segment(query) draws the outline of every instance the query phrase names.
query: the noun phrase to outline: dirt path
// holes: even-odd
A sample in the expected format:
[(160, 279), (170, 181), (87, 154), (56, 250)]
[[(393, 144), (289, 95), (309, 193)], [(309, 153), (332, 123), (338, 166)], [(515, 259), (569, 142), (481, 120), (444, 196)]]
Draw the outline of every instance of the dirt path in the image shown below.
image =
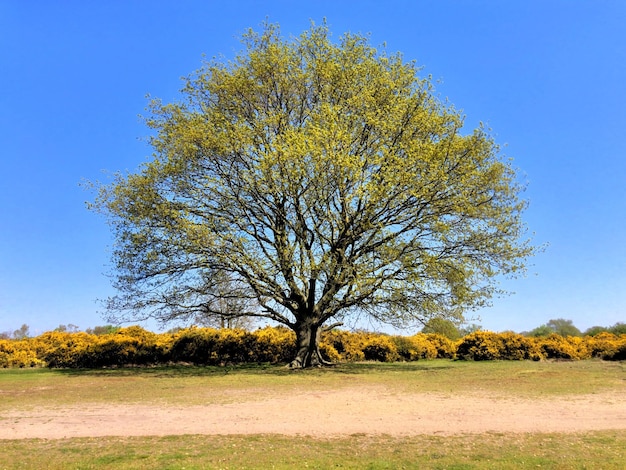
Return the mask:
[(149, 405), (114, 405), (102, 404), (10, 412), (0, 417), (0, 439), (88, 437), (190, 434), (240, 434), (273, 433), (289, 435), (308, 435), (320, 437), (361, 433), (401, 436), (421, 434), (447, 434), (497, 432), (575, 432), (597, 430), (626, 429), (626, 397), (618, 393), (577, 396), (568, 398), (532, 400), (485, 396), (446, 396), (439, 394), (391, 394), (383, 386), (322, 392), (314, 392), (279, 398), (244, 401), (234, 404), (180, 407)]

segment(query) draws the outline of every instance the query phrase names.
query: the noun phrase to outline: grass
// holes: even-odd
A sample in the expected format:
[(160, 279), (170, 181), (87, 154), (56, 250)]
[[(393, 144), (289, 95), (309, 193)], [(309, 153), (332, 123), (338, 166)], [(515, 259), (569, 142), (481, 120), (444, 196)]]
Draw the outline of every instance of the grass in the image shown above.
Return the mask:
[(325, 390), (364, 385), (384, 385), (395, 392), (479, 393), (484, 392), (529, 398), (538, 397), (577, 395), (624, 389), (626, 366), (623, 362), (586, 361), (564, 362), (537, 362), (519, 361), (467, 362), (443, 360), (408, 363), (367, 363), (345, 364), (331, 368), (301, 371), (292, 371), (280, 366), (198, 367), (166, 367), (123, 369), (83, 370), (15, 369), (0, 370), (0, 411), (80, 403), (146, 403), (188, 405), (235, 403), (242, 394), (253, 393), (262, 398), (295, 391)]
[(626, 431), (606, 431), (580, 434), (489, 434), (448, 437), (434, 436), (419, 436), (408, 438), (356, 435), (345, 438), (328, 440), (270, 435), (230, 436), (203, 436), (195, 435), (162, 437), (88, 438), (55, 441), (33, 440), (3, 441), (1, 469), (215, 469), (328, 469), (332, 468), (355, 469), (514, 469), (526, 468), (623, 470), (626, 459)]
[[(623, 469), (626, 461), (626, 430), (570, 434), (505, 434), (493, 433), (449, 437), (431, 436), (398, 437), (358, 435), (333, 440), (272, 435), (220, 436), (115, 437), (50, 440), (33, 439), (0, 441), (0, 469), (54, 469), (77, 468), (154, 469), (327, 468), (392, 469), (401, 468), (439, 469), (501, 469), (534, 468), (567, 469)], [(333, 368), (293, 372), (278, 366), (247, 366), (227, 368), (174, 367), (92, 370), (0, 370), (0, 426), (3, 412), (43, 406), (51, 407), (80, 403), (139, 403), (188, 405), (235, 402), (249, 393), (262, 397), (297, 392), (383, 384), (395, 393), (432, 392), (447, 394), (486, 393), (525, 398), (569, 397), (584, 394), (625, 391), (626, 364), (618, 362), (586, 361), (573, 362), (462, 362), (438, 360), (393, 364), (371, 363), (341, 365)]]

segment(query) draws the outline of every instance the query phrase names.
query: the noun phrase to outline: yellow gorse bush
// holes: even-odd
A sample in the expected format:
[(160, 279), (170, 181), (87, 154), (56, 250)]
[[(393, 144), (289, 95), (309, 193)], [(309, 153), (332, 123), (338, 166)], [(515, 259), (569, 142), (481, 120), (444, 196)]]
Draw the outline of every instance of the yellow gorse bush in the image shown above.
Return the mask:
[(624, 354), (626, 351), (626, 335), (618, 336), (608, 332), (603, 332), (587, 340), (587, 346), (592, 357), (597, 357), (605, 359), (610, 359), (620, 354), (620, 348), (622, 352), (621, 360), (625, 359)]
[(567, 359), (574, 360), (587, 359), (591, 357), (590, 351), (587, 345), (589, 341), (582, 338), (569, 336), (564, 337), (557, 334), (552, 334), (544, 338), (538, 338), (537, 341), (544, 357), (551, 359)]
[(33, 347), (33, 342), (29, 339), (24, 339), (20, 340), (0, 340), (0, 368), (25, 368), (36, 367), (45, 365), (45, 362), (39, 358), (36, 351)]
[[(175, 333), (154, 333), (137, 326), (133, 326), (102, 335), (89, 334), (84, 332), (48, 332), (34, 338), (0, 340), (0, 368), (50, 367), (55, 368), (90, 368), (157, 365), (175, 363), (202, 365), (224, 365), (250, 363), (289, 363), (295, 351), (296, 343), (295, 333), (284, 327), (265, 327), (252, 332), (241, 329), (186, 328)], [(320, 350), (325, 359), (335, 362), (374, 361), (388, 362), (425, 360), (439, 358), (470, 360), (577, 360), (595, 358), (610, 360), (626, 360), (626, 335), (619, 336), (609, 333), (580, 337), (565, 337), (555, 334), (543, 338), (527, 337), (512, 332), (498, 333), (487, 331), (477, 331), (455, 342), (439, 334), (419, 334), (411, 336), (395, 336), (379, 333), (333, 330), (321, 334)]]

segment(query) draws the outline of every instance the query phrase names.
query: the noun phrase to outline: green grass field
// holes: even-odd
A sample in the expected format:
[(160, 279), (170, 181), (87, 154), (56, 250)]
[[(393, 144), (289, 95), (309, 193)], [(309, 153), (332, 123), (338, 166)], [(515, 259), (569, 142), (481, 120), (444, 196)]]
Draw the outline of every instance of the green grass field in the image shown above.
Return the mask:
[[(220, 436), (114, 437), (49, 440), (31, 439), (0, 441), (0, 469), (87, 469), (91, 468), (156, 469), (324, 468), (384, 469), (409, 468), (432, 469), (505, 469), (530, 468), (570, 469), (622, 469), (626, 467), (626, 429), (569, 434), (526, 434), (488, 433), (479, 435), (394, 437), (359, 434), (337, 439), (320, 439), (272, 435)], [(347, 364), (327, 369), (293, 372), (277, 366), (254, 366), (229, 368), (164, 367), (160, 368), (69, 371), (40, 369), (24, 370), (0, 370), (0, 416), (10, 410), (25, 410), (40, 406), (60, 406), (79, 403), (163, 404), (236, 403), (238, 390), (269, 397), (301, 390), (328, 390), (349, 386), (383, 384), (397, 393), (414, 391), (450, 394), (481, 391), (525, 398), (568, 397), (585, 394), (626, 391), (626, 364), (618, 362), (586, 361), (572, 362), (462, 362), (438, 360), (401, 364)]]
[(556, 469), (623, 470), (626, 459), (626, 432), (609, 431), (580, 434), (536, 434), (528, 435), (490, 434), (475, 436), (436, 437), (420, 436), (408, 438), (374, 437), (359, 435), (330, 440), (264, 435), (240, 436), (202, 436), (196, 435), (163, 437), (89, 438), (53, 441), (38, 440), (0, 441), (2, 460), (0, 468), (15, 469), (291, 469), (403, 469)]

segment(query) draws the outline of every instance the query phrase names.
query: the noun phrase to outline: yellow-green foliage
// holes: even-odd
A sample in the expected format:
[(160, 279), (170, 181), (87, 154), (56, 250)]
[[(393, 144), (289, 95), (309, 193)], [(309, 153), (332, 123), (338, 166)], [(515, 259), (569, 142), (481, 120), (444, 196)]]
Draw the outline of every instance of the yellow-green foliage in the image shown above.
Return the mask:
[[(183, 305), (191, 292), (203, 292), (210, 275), (217, 298), (241, 289), (263, 294), (257, 315), (288, 325), (295, 320), (312, 325), (352, 308), (402, 322), (439, 314), (453, 302), (459, 309), (482, 305), (491, 294), (490, 281), (495, 275), (523, 271), (526, 259), (536, 251), (524, 235), (522, 213), (526, 206), (516, 172), (483, 125), (468, 131), (462, 114), (436, 96), (430, 78), (420, 78), (416, 64), (370, 46), (367, 36), (346, 34), (334, 42), (326, 25), (317, 25), (286, 42), (276, 25), (267, 24), (263, 33), (250, 32), (242, 38), (246, 49), (231, 62), (210, 61), (186, 80), (181, 102), (167, 104), (154, 99), (147, 119), (155, 156), (135, 174), (118, 175), (110, 185), (102, 186), (90, 207), (106, 215), (117, 237), (113, 254), (118, 294), (107, 302), (111, 314), (136, 306), (131, 316), (140, 317), (146, 307), (164, 307), (165, 317), (187, 313)], [(393, 342), (377, 337), (368, 338), (360, 354), (386, 361), (394, 359)], [(206, 259), (225, 268), (222, 274), (204, 269)], [(427, 299), (416, 309), (412, 307), (418, 298)], [(213, 314), (223, 307), (206, 305)], [(324, 282), (324, 296), (315, 295)]]

